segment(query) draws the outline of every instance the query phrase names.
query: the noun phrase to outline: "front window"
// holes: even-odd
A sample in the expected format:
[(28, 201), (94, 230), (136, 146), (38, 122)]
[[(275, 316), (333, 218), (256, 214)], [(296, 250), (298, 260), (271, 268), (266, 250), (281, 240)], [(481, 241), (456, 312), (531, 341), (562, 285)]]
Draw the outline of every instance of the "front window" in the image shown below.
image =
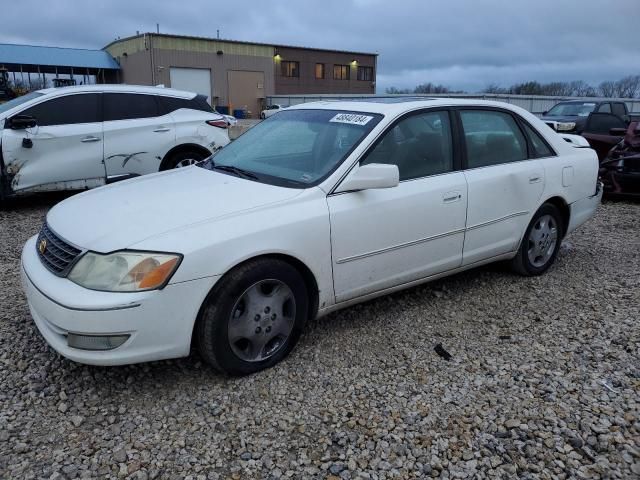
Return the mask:
[(551, 109), (547, 112), (547, 116), (583, 116), (585, 117), (595, 110), (596, 104), (592, 102), (586, 102), (584, 103), (562, 103), (558, 104)]
[(319, 110), (285, 110), (253, 127), (233, 142), (222, 149), (207, 161), (199, 165), (205, 168), (236, 175), (265, 183), (296, 188), (305, 188), (318, 184), (339, 166), (342, 162), (379, 122), (383, 116), (379, 114), (317, 109)]
[(36, 92), (32, 92), (25, 95), (15, 98), (4, 103), (0, 105), (0, 114), (1, 114), (13, 108), (23, 104), (43, 95), (42, 93)]

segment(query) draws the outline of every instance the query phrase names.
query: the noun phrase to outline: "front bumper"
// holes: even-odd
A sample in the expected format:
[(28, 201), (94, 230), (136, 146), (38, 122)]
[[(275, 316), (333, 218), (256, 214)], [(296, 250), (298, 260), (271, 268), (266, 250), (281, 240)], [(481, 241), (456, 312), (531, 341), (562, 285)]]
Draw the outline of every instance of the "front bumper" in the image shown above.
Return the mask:
[[(169, 285), (160, 290), (132, 293), (120, 293), (100, 292), (86, 289), (66, 279), (55, 276), (44, 267), (36, 255), (35, 236), (28, 240), (23, 249), (21, 275), (31, 314), (38, 329), (49, 345), (62, 355), (77, 362), (96, 365), (118, 365), (181, 357), (189, 354), (194, 323), (201, 305), (218, 277), (210, 277)], [(86, 350), (70, 347), (67, 338), (69, 333), (94, 336), (119, 335), (128, 335), (128, 339), (120, 346), (111, 350)]]
[(597, 209), (601, 202), (603, 193), (603, 183), (598, 181), (595, 194), (589, 197), (584, 198), (575, 202), (570, 205), (570, 220), (566, 234), (570, 233), (578, 227), (594, 216)]

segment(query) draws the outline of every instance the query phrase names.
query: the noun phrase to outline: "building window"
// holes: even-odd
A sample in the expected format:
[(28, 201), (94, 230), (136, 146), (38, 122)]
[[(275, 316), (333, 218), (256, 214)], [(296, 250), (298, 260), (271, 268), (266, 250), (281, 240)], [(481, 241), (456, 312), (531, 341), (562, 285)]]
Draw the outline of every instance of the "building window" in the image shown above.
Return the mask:
[(281, 61), (282, 76), (287, 77), (299, 77), (299, 62), (295, 61)]
[(373, 67), (362, 66), (358, 66), (357, 73), (357, 79), (360, 81), (373, 81)]
[(316, 63), (315, 68), (315, 78), (318, 79), (324, 79), (325, 77), (325, 65), (322, 63)]
[(350, 67), (347, 65), (334, 65), (333, 70), (333, 78), (336, 80), (349, 80), (350, 76)]

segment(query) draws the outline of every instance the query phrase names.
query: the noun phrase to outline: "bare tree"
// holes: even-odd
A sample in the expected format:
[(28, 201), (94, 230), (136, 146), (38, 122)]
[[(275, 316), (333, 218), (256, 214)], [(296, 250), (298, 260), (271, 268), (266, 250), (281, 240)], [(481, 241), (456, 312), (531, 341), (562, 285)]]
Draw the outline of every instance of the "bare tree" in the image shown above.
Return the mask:
[(615, 96), (622, 98), (634, 98), (639, 96), (640, 92), (640, 75), (630, 75), (619, 80), (615, 82), (614, 88)]
[(496, 94), (503, 94), (508, 93), (507, 89), (500, 87), (498, 84), (492, 83), (485, 87), (481, 93)]
[(604, 81), (599, 84), (598, 88), (598, 92), (601, 96), (606, 97), (614, 97), (616, 88), (615, 87), (615, 82), (611, 81)]

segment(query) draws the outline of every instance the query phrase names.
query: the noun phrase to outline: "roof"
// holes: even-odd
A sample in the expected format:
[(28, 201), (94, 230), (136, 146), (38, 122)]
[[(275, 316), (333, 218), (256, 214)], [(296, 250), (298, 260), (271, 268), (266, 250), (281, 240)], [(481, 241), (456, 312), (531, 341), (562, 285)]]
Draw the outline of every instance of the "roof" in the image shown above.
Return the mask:
[(361, 55), (378, 56), (378, 53), (363, 52), (344, 50), (299, 46), (279, 44), (271, 44), (258, 42), (254, 42), (208, 37), (184, 35), (155, 33), (149, 32), (122, 38), (113, 41), (104, 47), (105, 50), (111, 46), (130, 39), (142, 37), (146, 35), (171, 38), (180, 38), (198, 40), (206, 40), (238, 44), (266, 46), (276, 48), (286, 48), (312, 50), (318, 51), (351, 54)]
[(190, 99), (197, 95), (196, 93), (176, 89), (153, 86), (145, 86), (121, 84), (96, 84), (92, 85), (83, 85), (42, 89), (37, 92), (45, 94), (53, 93), (60, 94), (69, 93), (92, 92), (116, 92), (141, 93), (170, 96)]
[(107, 69), (116, 70), (121, 68), (112, 56), (108, 52), (101, 50), (95, 50), (71, 48), (53, 47), (11, 44), (0, 44), (0, 64), (35, 65), (86, 68)]

